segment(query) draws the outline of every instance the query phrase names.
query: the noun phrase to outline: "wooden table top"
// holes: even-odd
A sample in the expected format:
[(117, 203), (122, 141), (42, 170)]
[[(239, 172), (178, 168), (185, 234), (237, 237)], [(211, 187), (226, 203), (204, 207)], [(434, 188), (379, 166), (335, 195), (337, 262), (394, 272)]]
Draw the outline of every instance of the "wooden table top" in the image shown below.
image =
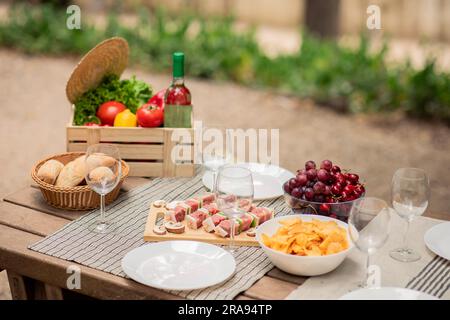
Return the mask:
[[(68, 275), (66, 271), (68, 266), (77, 265), (81, 271), (81, 288), (73, 291), (99, 299), (180, 299), (180, 297), (169, 294), (160, 290), (145, 286), (134, 281), (117, 276), (72, 262), (49, 256), (27, 249), (29, 245), (58, 230), (71, 221), (76, 219), (87, 212), (66, 211), (54, 208), (46, 204), (39, 189), (33, 185), (22, 189), (6, 197), (0, 204), (0, 269), (10, 270), (17, 274), (37, 280), (59, 288), (66, 288), (66, 282)], [(308, 278), (290, 275), (274, 268), (251, 287), (236, 297), (236, 299), (283, 299)], [(149, 179), (139, 178), (128, 178), (122, 188), (124, 192), (142, 184), (149, 182)], [(435, 214), (427, 213), (426, 216), (444, 220), (450, 220), (450, 214)]]

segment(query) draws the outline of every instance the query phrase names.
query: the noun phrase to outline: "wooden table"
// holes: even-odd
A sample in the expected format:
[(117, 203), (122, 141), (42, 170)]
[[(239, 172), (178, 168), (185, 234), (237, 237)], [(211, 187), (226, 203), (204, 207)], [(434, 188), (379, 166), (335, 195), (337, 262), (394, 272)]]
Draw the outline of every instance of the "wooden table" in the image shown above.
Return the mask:
[[(76, 219), (86, 213), (62, 210), (51, 207), (44, 202), (39, 189), (35, 185), (20, 190), (6, 197), (0, 204), (0, 272), (3, 268), (7, 273), (13, 299), (87, 299), (91, 298), (102, 299), (179, 299), (181, 298), (162, 291), (142, 285), (136, 282), (72, 262), (31, 251), (27, 247), (61, 228), (72, 220)], [(236, 297), (236, 299), (282, 299), (304, 282), (306, 277), (293, 276), (274, 268), (247, 290)], [(81, 271), (81, 289), (70, 290), (65, 289), (68, 276), (67, 269), (70, 265), (77, 265)], [(124, 192), (149, 181), (143, 178), (128, 178), (122, 188)], [(445, 214), (427, 214), (427, 216), (439, 219), (450, 220), (450, 216)]]

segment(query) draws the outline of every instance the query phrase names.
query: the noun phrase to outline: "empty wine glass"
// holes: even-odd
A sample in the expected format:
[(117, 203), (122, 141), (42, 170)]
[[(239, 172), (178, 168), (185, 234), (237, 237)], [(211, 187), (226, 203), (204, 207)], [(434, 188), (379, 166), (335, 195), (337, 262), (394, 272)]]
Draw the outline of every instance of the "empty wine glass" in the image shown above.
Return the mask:
[(89, 146), (86, 153), (85, 164), (86, 169), (85, 180), (91, 189), (100, 195), (100, 217), (90, 228), (91, 231), (99, 233), (108, 233), (112, 231), (113, 227), (112, 223), (105, 218), (105, 195), (112, 191), (116, 187), (120, 180), (121, 176), (121, 161), (118, 148), (116, 146), (107, 144), (96, 144)]
[(254, 188), (251, 170), (235, 165), (226, 165), (219, 170), (216, 186), (217, 194), (217, 203), (219, 210), (223, 212), (228, 218), (228, 231), (230, 238), (229, 249), (232, 253), (235, 249), (234, 244), (234, 237), (239, 228), (238, 219), (250, 210), (253, 201), (254, 193)]
[(393, 259), (404, 262), (410, 262), (419, 260), (421, 258), (420, 254), (408, 247), (408, 233), (410, 224), (414, 217), (422, 215), (425, 211), (428, 205), (430, 190), (428, 177), (424, 170), (417, 168), (402, 168), (397, 170), (393, 176), (391, 194), (393, 207), (398, 215), (406, 220), (407, 223), (403, 241), (403, 246), (390, 252), (390, 255)]
[(207, 170), (211, 172), (212, 177), (211, 186), (211, 191), (216, 194), (217, 176), (218, 172), (221, 167), (229, 163), (231, 158), (229, 151), (229, 142), (230, 136), (228, 130), (225, 131), (225, 141), (223, 138), (223, 133), (221, 129), (215, 128), (205, 128), (204, 137), (205, 141), (213, 141), (205, 147), (202, 151), (202, 161), (203, 165)]
[(369, 282), (371, 274), (370, 275), (371, 257), (377, 249), (382, 247), (388, 238), (390, 217), (389, 210), (387, 203), (381, 199), (370, 197), (365, 197), (356, 200), (353, 204), (348, 219), (350, 238), (358, 249), (367, 254), (366, 267), (366, 277), (364, 282), (360, 284), (360, 287), (366, 287), (370, 286)]

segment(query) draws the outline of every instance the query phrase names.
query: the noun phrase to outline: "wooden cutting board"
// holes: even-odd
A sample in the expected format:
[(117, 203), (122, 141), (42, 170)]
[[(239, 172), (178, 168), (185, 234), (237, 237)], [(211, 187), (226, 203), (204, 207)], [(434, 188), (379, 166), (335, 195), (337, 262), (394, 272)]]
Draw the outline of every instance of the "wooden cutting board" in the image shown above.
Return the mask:
[[(191, 229), (186, 225), (186, 221), (181, 222), (185, 225), (185, 232), (181, 234), (175, 234), (167, 232), (166, 234), (162, 235), (155, 234), (153, 231), (155, 225), (162, 223), (164, 216), (167, 210), (163, 207), (156, 207), (151, 204), (144, 232), (144, 241), (152, 242), (153, 241), (182, 240), (189, 240), (205, 242), (214, 244), (227, 245), (229, 244), (230, 240), (229, 238), (223, 238), (213, 233), (208, 233), (202, 228), (195, 230)], [(244, 232), (234, 237), (234, 245), (239, 246), (259, 246), (259, 244), (255, 237), (247, 236), (245, 232)]]

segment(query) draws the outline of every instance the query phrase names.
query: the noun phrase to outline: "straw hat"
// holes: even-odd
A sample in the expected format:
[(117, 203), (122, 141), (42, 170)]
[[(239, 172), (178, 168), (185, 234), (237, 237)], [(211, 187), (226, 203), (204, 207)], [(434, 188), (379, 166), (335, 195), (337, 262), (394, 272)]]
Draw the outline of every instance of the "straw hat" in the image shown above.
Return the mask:
[(66, 94), (69, 101), (73, 104), (82, 95), (89, 90), (97, 87), (106, 75), (117, 75), (119, 78), (128, 64), (129, 49), (127, 41), (125, 39), (118, 37), (114, 37), (103, 41), (88, 52), (80, 61), (73, 71), (66, 85)]

